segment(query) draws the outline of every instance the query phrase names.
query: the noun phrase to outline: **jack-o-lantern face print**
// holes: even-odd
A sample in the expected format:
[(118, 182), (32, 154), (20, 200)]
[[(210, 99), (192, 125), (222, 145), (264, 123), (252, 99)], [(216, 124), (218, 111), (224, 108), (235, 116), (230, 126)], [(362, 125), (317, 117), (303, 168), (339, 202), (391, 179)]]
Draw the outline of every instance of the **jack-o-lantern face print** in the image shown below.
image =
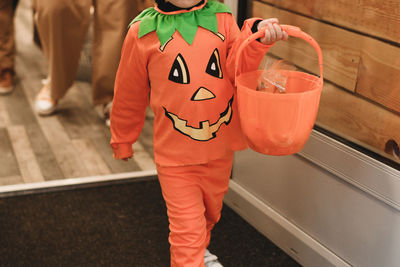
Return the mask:
[[(233, 95), (228, 101), (222, 110), (218, 111), (219, 115), (218, 119), (214, 122), (206, 119), (199, 122), (199, 127), (195, 127), (188, 125), (188, 118), (182, 118), (179, 114), (175, 114), (164, 107), (166, 117), (171, 120), (172, 123), (175, 130), (182, 134), (187, 136), (196, 141), (207, 141), (216, 137), (219, 130), (223, 124), (227, 125), (230, 123), (232, 116), (232, 109)], [(202, 66), (190, 66), (190, 62), (184, 58), (182, 54), (179, 53), (173, 62), (170, 69), (168, 79), (175, 83), (187, 86), (194, 91), (191, 95), (190, 99), (184, 99), (181, 101), (215, 101), (216, 95), (212, 90), (212, 88), (206, 88), (204, 85), (197, 88), (190, 88), (191, 82), (190, 67), (197, 68), (202, 68)], [(223, 72), (221, 66), (221, 61), (218, 49), (216, 47), (211, 54), (207, 63), (203, 67), (204, 73), (200, 79), (210, 81), (208, 84), (213, 84), (212, 79), (223, 80)]]

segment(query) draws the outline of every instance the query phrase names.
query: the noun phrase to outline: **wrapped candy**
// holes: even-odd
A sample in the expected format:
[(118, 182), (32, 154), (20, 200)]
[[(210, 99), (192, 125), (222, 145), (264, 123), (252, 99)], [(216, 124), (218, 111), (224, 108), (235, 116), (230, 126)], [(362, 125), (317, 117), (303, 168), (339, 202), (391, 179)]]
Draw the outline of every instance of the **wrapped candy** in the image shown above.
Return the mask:
[(286, 93), (286, 88), (287, 76), (285, 71), (295, 71), (296, 67), (290, 62), (285, 60), (272, 60), (271, 58), (267, 58), (265, 62), (263, 71), (258, 80), (258, 85), (257, 90), (260, 91), (272, 93)]

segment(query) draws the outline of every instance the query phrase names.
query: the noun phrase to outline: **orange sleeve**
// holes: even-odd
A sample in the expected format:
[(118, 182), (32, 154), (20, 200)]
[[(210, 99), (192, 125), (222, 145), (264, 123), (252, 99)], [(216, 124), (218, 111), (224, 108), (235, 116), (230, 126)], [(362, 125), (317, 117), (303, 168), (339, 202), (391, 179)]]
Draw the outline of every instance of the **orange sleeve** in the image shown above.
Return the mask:
[(118, 159), (131, 157), (133, 154), (132, 144), (136, 142), (142, 130), (145, 119), (145, 110), (149, 103), (149, 84), (147, 70), (147, 61), (146, 54), (138, 39), (138, 30), (140, 22), (132, 25), (128, 32), (123, 45), (120, 63), (116, 76), (114, 91), (114, 96), (111, 114), (111, 146), (114, 152), (114, 157)]
[[(252, 27), (255, 22), (261, 18), (252, 18), (245, 21), (241, 30), (241, 32), (232, 16), (232, 23), (229, 23), (230, 26), (228, 40), (228, 55), (227, 62), (228, 70), (228, 75), (232, 83), (234, 83), (235, 71), (235, 64), (236, 54), (239, 47), (242, 43), (248, 36), (252, 35)], [(258, 41), (253, 41), (244, 49), (243, 49), (239, 64), (239, 73), (257, 70), (262, 59), (272, 45), (265, 45)]]

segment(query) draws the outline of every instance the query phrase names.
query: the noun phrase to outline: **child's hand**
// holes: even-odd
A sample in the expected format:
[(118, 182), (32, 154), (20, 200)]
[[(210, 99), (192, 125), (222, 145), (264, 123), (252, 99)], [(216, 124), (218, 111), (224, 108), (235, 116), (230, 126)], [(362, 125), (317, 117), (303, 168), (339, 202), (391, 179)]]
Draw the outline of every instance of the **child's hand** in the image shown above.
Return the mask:
[(282, 40), (287, 40), (288, 38), (288, 34), (280, 28), (278, 19), (276, 18), (270, 18), (272, 19), (268, 19), (261, 21), (258, 25), (258, 30), (260, 30), (264, 28), (267, 28), (265, 32), (265, 36), (259, 40), (263, 43), (263, 44), (268, 45), (272, 44), (277, 41)]

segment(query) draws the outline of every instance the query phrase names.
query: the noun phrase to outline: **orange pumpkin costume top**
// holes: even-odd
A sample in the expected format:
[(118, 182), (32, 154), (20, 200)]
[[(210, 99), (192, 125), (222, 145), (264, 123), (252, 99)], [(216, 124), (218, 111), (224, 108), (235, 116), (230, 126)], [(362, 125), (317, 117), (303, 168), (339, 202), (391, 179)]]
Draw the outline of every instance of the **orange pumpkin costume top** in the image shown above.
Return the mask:
[[(147, 9), (133, 21), (125, 40), (120, 63), (116, 78), (113, 105), (111, 117), (112, 146), (115, 158), (127, 158), (133, 155), (132, 145), (138, 138), (144, 124), (146, 107), (149, 103), (155, 115), (154, 122), (154, 155), (156, 164), (167, 166), (177, 166), (199, 164), (220, 158), (234, 150), (240, 150), (247, 147), (241, 132), (238, 116), (234, 86), (234, 66), (236, 51), (241, 42), (252, 33), (251, 28), (256, 19), (246, 20), (241, 32), (227, 6), (210, 0), (189, 10), (181, 10), (173, 12), (163, 12), (156, 7)], [(243, 53), (239, 68), (242, 72), (257, 69), (260, 61), (269, 47), (258, 42), (252, 42)]]

